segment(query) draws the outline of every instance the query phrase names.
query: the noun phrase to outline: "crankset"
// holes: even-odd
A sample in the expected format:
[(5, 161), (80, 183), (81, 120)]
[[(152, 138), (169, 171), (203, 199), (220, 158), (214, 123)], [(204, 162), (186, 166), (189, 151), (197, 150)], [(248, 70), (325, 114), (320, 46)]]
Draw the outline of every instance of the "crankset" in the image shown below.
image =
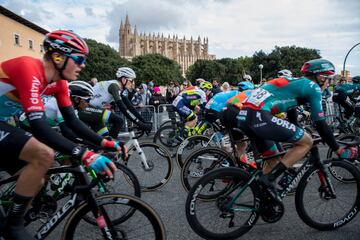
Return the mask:
[(229, 196), (223, 196), (225, 197), (221, 197), (217, 198), (216, 203), (217, 206), (220, 211), (221, 211), (220, 218), (227, 219), (229, 219), (228, 227), (231, 228), (235, 226), (234, 219), (235, 215), (233, 210), (232, 209), (228, 209), (228, 205), (231, 201), (233, 199)]
[(56, 212), (57, 208), (57, 204), (56, 200), (52, 197), (48, 195), (43, 195), (38, 198), (34, 199), (33, 203), (32, 204), (32, 208), (29, 209), (24, 217), (26, 225), (38, 219), (42, 219), (44, 218), (46, 219), (51, 216)]
[(274, 223), (280, 220), (284, 214), (284, 206), (283, 204), (273, 200), (267, 199), (266, 202), (263, 203), (263, 205), (261, 209), (260, 215), (263, 220), (264, 221), (268, 223)]

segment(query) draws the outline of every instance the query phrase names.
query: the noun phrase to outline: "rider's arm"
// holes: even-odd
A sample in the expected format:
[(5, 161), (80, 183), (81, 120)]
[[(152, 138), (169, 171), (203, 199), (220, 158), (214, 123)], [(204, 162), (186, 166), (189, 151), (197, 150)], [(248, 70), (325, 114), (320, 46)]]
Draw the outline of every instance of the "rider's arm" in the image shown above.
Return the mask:
[(116, 104), (121, 112), (125, 115), (125, 117), (129, 119), (143, 129), (148, 129), (148, 127), (145, 121), (137, 111), (132, 105), (128, 98), (120, 96), (120, 90), (118, 85), (116, 84), (111, 84), (108, 89), (109, 93), (113, 96), (114, 99)]
[(74, 142), (79, 143), (83, 143), (83, 140), (80, 138), (75, 134), (74, 133), (66, 124), (65, 122), (61, 122), (59, 125), (60, 131), (61, 129), (61, 134), (68, 139)]
[(321, 137), (332, 150), (337, 151), (339, 148), (339, 146), (330, 128), (326, 122), (325, 120), (314, 121), (316, 129), (320, 135)]

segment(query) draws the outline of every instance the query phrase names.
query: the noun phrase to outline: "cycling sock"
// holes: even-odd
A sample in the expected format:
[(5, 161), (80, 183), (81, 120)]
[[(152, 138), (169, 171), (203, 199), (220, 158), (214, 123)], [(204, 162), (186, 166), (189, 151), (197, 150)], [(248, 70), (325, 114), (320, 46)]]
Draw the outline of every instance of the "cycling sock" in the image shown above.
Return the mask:
[(34, 239), (26, 230), (24, 226), (24, 216), (28, 206), (33, 198), (34, 197), (30, 197), (24, 196), (14, 193), (13, 203), (12, 204), (9, 210), (6, 222), (6, 227), (4, 231), (3, 236), (5, 239), (17, 239), (21, 240)]
[(287, 168), (282, 162), (280, 162), (270, 171), (271, 172), (266, 175), (268, 180), (271, 182), (273, 181), (281, 175)]

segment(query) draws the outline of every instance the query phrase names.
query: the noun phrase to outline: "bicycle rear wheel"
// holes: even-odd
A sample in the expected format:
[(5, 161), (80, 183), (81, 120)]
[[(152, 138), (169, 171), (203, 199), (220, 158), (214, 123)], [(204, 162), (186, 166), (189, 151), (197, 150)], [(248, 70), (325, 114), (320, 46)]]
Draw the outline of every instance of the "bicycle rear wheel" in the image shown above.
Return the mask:
[[(128, 154), (128, 158), (125, 162), (125, 164), (137, 177), (139, 181), (140, 185), (142, 191), (153, 191), (158, 189), (164, 186), (170, 179), (172, 175), (173, 169), (173, 164), (169, 152), (162, 146), (157, 144), (151, 143), (146, 143), (144, 142), (139, 144), (143, 154), (138, 154), (135, 147), (129, 149)], [(146, 169), (142, 161), (142, 156), (146, 156), (147, 164), (149, 165), (149, 169)]]
[[(248, 173), (240, 169), (231, 167), (227, 168), (217, 169), (200, 178), (191, 189), (188, 195), (185, 208), (187, 220), (192, 229), (200, 236), (206, 239), (235, 239), (241, 236), (250, 230), (254, 225), (258, 219), (259, 215), (260, 197), (260, 191), (255, 181), (247, 185), (251, 177)], [(214, 196), (216, 192), (224, 193), (211, 201), (203, 201), (199, 196), (209, 195)]]
[(340, 227), (346, 224), (352, 220), (358, 212), (360, 205), (360, 173), (350, 162), (343, 160), (339, 161), (332, 161), (328, 163), (327, 162), (329, 171), (333, 170), (344, 175), (351, 177), (355, 181), (351, 182), (345, 182), (341, 181), (332, 174), (327, 174), (335, 191), (335, 196), (332, 196), (326, 183), (322, 184), (320, 180), (319, 174), (321, 174), (319, 169), (312, 167), (306, 172), (300, 181), (297, 188), (295, 197), (296, 209), (301, 219), (309, 226), (319, 230), (332, 230)]
[[(117, 234), (118, 238), (113, 237), (107, 239), (126, 239), (149, 240), (166, 240), (166, 234), (164, 226), (159, 216), (148, 204), (137, 198), (128, 195), (116, 194), (109, 194), (96, 197), (97, 206), (103, 214), (107, 214), (112, 224), (107, 223), (107, 234), (113, 235)], [(95, 219), (92, 212), (93, 211), (88, 203), (85, 202), (75, 210), (71, 215), (65, 225), (64, 230), (61, 238), (65, 240), (76, 239), (104, 239), (103, 234), (99, 227), (95, 227), (83, 220), (84, 216), (87, 215)], [(135, 212), (131, 217), (124, 222), (115, 225), (112, 221), (124, 212), (128, 212), (129, 208), (137, 210)], [(103, 222), (97, 221), (100, 226)]]
[[(235, 166), (235, 161), (228, 153), (223, 150), (219, 148), (213, 147), (207, 147), (199, 150), (193, 153), (187, 158), (183, 167), (181, 171), (181, 182), (186, 192), (189, 192), (190, 188), (204, 175), (212, 170), (223, 167)], [(210, 198), (216, 197), (216, 195), (212, 196), (207, 195), (203, 197)], [(202, 197), (201, 195), (198, 197)]]
[(154, 136), (153, 141), (155, 143), (160, 144), (171, 150), (175, 148), (180, 145), (180, 144), (183, 140), (183, 136), (181, 134), (181, 129), (177, 128), (172, 125), (166, 125), (158, 129)]

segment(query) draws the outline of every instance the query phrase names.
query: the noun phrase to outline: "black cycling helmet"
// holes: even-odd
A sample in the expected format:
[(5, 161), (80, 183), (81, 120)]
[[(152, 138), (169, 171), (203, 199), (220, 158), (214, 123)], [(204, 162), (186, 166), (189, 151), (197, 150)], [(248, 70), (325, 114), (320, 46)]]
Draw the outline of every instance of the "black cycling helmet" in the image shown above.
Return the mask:
[(94, 94), (94, 92), (91, 85), (88, 83), (84, 81), (73, 81), (69, 83), (70, 95), (72, 97), (92, 97)]

